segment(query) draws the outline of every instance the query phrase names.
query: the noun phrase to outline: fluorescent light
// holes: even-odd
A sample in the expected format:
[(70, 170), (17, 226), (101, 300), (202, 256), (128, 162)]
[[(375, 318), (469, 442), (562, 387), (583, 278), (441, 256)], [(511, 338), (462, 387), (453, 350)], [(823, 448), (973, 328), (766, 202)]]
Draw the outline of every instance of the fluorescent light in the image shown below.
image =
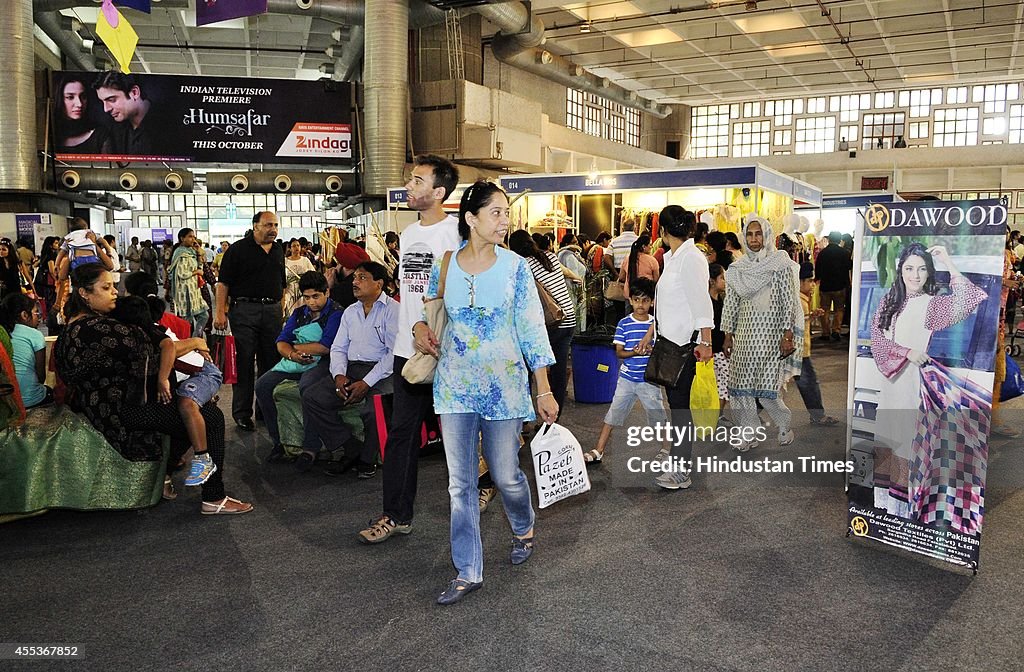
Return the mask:
[(580, 18), (589, 21), (629, 17), (644, 14), (645, 12), (632, 3), (623, 1), (606, 4), (596, 7), (588, 7), (588, 3), (574, 3), (566, 5), (564, 9), (574, 14)]
[(802, 42), (798, 43), (792, 43), (768, 47), (764, 47), (764, 51), (774, 58), (791, 58), (801, 56), (805, 56), (823, 53), (826, 51), (824, 46), (820, 43), (814, 42)]
[(756, 33), (805, 28), (806, 24), (798, 12), (789, 12), (737, 18), (732, 20), (739, 29), (746, 33)]
[(625, 33), (617, 33), (611, 34), (611, 36), (629, 46), (634, 48), (678, 42), (683, 41), (683, 38), (670, 29), (652, 29)]

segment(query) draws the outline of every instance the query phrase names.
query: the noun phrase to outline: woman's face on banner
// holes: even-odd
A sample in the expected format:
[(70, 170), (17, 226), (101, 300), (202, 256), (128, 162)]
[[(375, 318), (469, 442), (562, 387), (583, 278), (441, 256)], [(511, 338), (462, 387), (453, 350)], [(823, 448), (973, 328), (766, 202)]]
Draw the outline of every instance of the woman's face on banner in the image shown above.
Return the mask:
[(910, 255), (903, 263), (901, 269), (901, 275), (907, 290), (908, 294), (916, 294), (921, 292), (923, 285), (928, 281), (928, 269), (925, 261), (922, 257), (915, 255)]
[(63, 100), (65, 116), (69, 119), (74, 120), (78, 120), (82, 119), (86, 108), (85, 87), (81, 82), (73, 81), (65, 85), (63, 93)]

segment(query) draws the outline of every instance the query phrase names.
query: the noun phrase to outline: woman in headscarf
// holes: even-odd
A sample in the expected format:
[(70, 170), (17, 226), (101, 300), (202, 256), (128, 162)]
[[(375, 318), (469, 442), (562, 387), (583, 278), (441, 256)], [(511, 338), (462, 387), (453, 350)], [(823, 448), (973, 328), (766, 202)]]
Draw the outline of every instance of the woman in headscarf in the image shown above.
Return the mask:
[[(792, 414), (783, 401), (780, 392), (786, 382), (800, 373), (802, 364), (803, 314), (799, 298), (799, 267), (784, 251), (774, 249), (775, 238), (771, 224), (760, 216), (750, 216), (743, 229), (746, 254), (732, 263), (726, 273), (726, 294), (723, 307), (721, 328), (725, 335), (723, 351), (730, 358), (728, 389), (736, 423), (742, 427), (760, 428), (756, 405), (759, 400), (779, 429), (779, 446), (791, 445), (795, 437), (791, 427)], [(736, 446), (743, 453), (758, 445), (756, 438)]]
[(182, 228), (178, 234), (178, 244), (174, 249), (168, 270), (174, 314), (186, 320), (192, 325), (192, 335), (201, 335), (209, 316), (209, 309), (201, 294), (199, 281), (203, 274), (202, 266), (195, 248), (195, 234), (191, 228)]

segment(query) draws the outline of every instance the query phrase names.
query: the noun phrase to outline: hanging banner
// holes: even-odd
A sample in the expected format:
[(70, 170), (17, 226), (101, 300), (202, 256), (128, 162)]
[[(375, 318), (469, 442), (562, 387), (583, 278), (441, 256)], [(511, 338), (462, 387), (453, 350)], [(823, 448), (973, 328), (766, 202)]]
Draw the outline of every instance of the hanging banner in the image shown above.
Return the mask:
[(266, 13), (268, 4), (267, 0), (196, 0), (196, 25), (201, 26), (223, 21)]
[(855, 261), (856, 279), (853, 310), (856, 338), (851, 350), (849, 401), (853, 409), (848, 454), (856, 469), (848, 478), (848, 533), (975, 570), (978, 566), (983, 517), (995, 357), (1000, 305), (1007, 210), (998, 200), (875, 204), (861, 211)]
[(352, 162), (351, 102), (349, 85), (338, 82), (155, 75), (110, 73), (54, 72), (54, 138), (56, 159), (68, 162), (118, 162), (303, 163), (346, 166)]

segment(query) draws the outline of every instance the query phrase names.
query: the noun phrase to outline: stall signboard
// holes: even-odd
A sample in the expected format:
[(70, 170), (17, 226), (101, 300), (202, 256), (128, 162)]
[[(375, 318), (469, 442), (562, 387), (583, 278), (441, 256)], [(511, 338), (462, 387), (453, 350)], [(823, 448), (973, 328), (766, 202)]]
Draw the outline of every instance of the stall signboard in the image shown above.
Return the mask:
[(952, 202), (876, 203), (861, 210), (854, 263), (856, 272), (849, 396), (852, 412), (848, 450), (855, 471), (848, 476), (848, 533), (977, 571), (984, 513), (989, 439), (996, 358), (1005, 356), (997, 348), (1007, 210), (998, 200)]
[(516, 193), (529, 189), (537, 193), (570, 193), (594, 191), (617, 191), (655, 189), (676, 189), (716, 185), (754, 185), (758, 169), (753, 166), (742, 167), (693, 170), (637, 171), (619, 173), (512, 176), (500, 178), (500, 185), (507, 191)]
[(20, 241), (27, 241), (31, 248), (35, 249), (36, 226), (43, 224), (45, 215), (47, 224), (49, 220), (49, 215), (37, 214), (15, 214), (16, 239)]
[(338, 82), (158, 75), (127, 75), (115, 72), (56, 72), (53, 78), (54, 141), (57, 160), (72, 162), (163, 161), (235, 163), (307, 163), (327, 165), (351, 164), (352, 148), (350, 85)]
[(821, 202), (821, 190), (764, 167), (751, 165), (721, 168), (633, 171), (606, 173), (574, 174), (550, 174), (500, 177), (498, 184), (509, 193), (518, 193), (529, 190), (535, 193), (560, 193), (615, 192), (642, 190), (665, 190), (716, 187), (760, 187), (787, 196), (794, 196), (802, 201), (816, 205)]

